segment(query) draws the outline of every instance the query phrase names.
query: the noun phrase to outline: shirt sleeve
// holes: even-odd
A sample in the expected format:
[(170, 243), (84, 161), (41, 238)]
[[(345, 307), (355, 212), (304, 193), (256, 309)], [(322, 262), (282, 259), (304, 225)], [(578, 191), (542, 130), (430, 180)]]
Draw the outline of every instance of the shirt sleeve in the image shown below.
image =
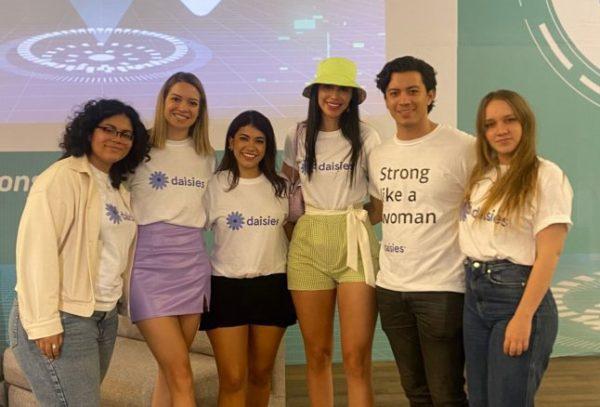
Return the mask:
[(206, 218), (205, 229), (209, 229), (212, 230), (216, 219), (216, 208), (215, 195), (218, 191), (217, 190), (220, 186), (217, 180), (220, 175), (221, 174), (217, 173), (212, 176), (207, 185), (207, 188), (205, 192), (202, 197), (202, 205), (204, 209)]
[(382, 200), (382, 197), (380, 193), (379, 188), (376, 184), (378, 180), (377, 176), (378, 170), (376, 163), (377, 163), (377, 151), (369, 153), (368, 168), (368, 193), (372, 196), (379, 200)]
[(283, 160), (285, 164), (292, 168), (297, 170), (296, 157), (296, 148), (293, 143), (296, 142), (296, 137), (297, 125), (289, 129), (286, 136), (285, 140), (284, 149), (284, 156)]
[(537, 209), (533, 219), (534, 235), (552, 224), (563, 223), (569, 227), (572, 225), (571, 214), (572, 210), (573, 190), (567, 177), (558, 166), (550, 163), (542, 163), (539, 170), (537, 204)]
[(211, 161), (211, 165), (210, 168), (212, 169), (212, 173), (213, 175), (217, 168), (216, 154), (215, 156), (213, 153)]
[(463, 132), (463, 137), (465, 137), (464, 145), (463, 154), (462, 160), (458, 160), (459, 166), (457, 176), (459, 182), (463, 189), (466, 189), (471, 173), (476, 163), (476, 138)]
[(365, 172), (368, 172), (368, 168), (369, 158), (374, 148), (381, 144), (381, 139), (379, 133), (373, 128), (367, 125), (364, 125), (365, 133), (363, 140), (363, 158), (362, 165)]
[[(61, 333), (63, 329), (59, 311), (60, 289), (60, 268), (59, 249), (61, 245), (61, 240), (72, 223), (74, 217), (71, 205), (66, 204), (68, 200), (76, 197), (69, 197), (67, 192), (68, 188), (61, 188), (61, 195), (57, 196), (50, 184), (43, 187), (33, 188), (28, 196), (19, 225), (16, 244), (17, 296), (21, 321), (29, 339), (33, 340)], [(38, 186), (44, 182), (38, 178)]]

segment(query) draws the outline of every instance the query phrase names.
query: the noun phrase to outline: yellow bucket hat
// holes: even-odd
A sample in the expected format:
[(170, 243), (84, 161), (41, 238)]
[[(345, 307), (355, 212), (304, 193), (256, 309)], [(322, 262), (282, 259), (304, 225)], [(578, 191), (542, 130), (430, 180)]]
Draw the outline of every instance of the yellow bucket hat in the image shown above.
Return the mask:
[(316, 84), (327, 84), (354, 88), (358, 89), (359, 98), (358, 103), (362, 103), (366, 98), (367, 95), (365, 90), (356, 82), (357, 71), (356, 64), (352, 61), (346, 58), (336, 57), (332, 57), (321, 61), (318, 66), (316, 74), (313, 81), (303, 89), (302, 95), (309, 98), (312, 86)]

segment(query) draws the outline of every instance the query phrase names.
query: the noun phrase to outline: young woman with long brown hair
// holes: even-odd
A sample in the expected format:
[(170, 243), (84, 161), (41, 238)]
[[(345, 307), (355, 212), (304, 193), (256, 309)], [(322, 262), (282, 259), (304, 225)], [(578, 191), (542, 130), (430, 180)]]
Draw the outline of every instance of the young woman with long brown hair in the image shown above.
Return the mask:
[(547, 365), (557, 333), (558, 320), (556, 306), (549, 287), (563, 247), (571, 221), (572, 190), (567, 178), (557, 165), (536, 155), (536, 124), (534, 115), (527, 103), (519, 94), (508, 90), (497, 90), (486, 95), (480, 104), (477, 116), (477, 162), (469, 181), (460, 224), (460, 245), (465, 254), (466, 288), (464, 315), (464, 340), (469, 400), (469, 406), (532, 406), (535, 394)]

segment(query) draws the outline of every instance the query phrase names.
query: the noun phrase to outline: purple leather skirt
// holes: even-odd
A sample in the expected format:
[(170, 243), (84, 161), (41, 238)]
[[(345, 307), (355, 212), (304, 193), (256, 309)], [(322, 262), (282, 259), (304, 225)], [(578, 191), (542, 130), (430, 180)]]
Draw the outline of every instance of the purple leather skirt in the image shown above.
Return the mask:
[(195, 314), (201, 314), (210, 305), (211, 276), (212, 272), (201, 229), (174, 225), (160, 222), (147, 225), (138, 225), (138, 238), (130, 284), (130, 304), (131, 320), (135, 322), (156, 317)]

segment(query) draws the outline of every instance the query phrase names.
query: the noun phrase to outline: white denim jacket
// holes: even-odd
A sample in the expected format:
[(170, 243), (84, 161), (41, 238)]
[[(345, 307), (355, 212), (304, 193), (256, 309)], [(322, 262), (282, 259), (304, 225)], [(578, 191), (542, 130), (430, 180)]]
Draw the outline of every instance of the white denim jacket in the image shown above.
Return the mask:
[[(63, 332), (59, 311), (86, 317), (91, 316), (95, 308), (94, 283), (99, 267), (102, 244), (100, 239), (101, 199), (86, 156), (66, 158), (55, 163), (38, 176), (28, 196), (19, 225), (16, 246), (16, 265), (17, 281), (16, 288), (21, 322), (30, 340), (46, 337)], [(130, 248), (129, 263), (124, 276), (124, 287), (127, 292), (135, 239)], [(121, 185), (119, 191), (128, 208), (130, 200), (128, 191)]]

